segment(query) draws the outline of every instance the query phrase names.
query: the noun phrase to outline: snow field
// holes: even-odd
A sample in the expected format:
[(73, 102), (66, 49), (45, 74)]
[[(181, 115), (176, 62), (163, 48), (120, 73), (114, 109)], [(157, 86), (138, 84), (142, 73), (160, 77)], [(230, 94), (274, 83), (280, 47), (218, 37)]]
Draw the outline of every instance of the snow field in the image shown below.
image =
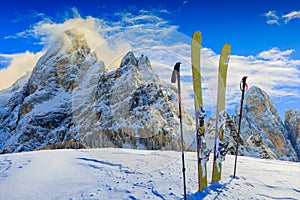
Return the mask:
[[(74, 150), (63, 150), (41, 151), (12, 154), (0, 155), (0, 199), (74, 199), (179, 199), (183, 199), (183, 186), (182, 173), (181, 152), (167, 151), (154, 151), (104, 148), (102, 149)], [(197, 192), (197, 169), (195, 152), (185, 152), (186, 172), (186, 178), (188, 199), (300, 199), (300, 163), (274, 160), (265, 160), (247, 157), (238, 157), (237, 179), (232, 178), (234, 162), (234, 156), (228, 155), (223, 165), (222, 181), (212, 184), (201, 193)], [(209, 181), (211, 177), (212, 159), (212, 154), (207, 166)]]

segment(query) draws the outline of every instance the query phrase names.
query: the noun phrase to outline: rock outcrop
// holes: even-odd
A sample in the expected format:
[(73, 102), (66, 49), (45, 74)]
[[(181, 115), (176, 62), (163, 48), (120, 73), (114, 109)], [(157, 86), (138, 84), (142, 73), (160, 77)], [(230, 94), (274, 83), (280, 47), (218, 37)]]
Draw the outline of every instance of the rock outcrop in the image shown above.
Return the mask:
[[(225, 120), (224, 140), (224, 146), (226, 147), (228, 155), (229, 154), (234, 155), (236, 154), (237, 143), (238, 141), (239, 145), (238, 155), (244, 155), (245, 148), (244, 147), (244, 142), (242, 138), (238, 135), (238, 130), (234, 120), (227, 112), (226, 114)], [(216, 118), (217, 117), (213, 116), (209, 118), (208, 118), (205, 123), (206, 131), (206, 140), (208, 148), (212, 150), (213, 153), (214, 146), (214, 142), (216, 131)]]
[(291, 142), (295, 149), (297, 153), (299, 158), (300, 158), (300, 111), (298, 110), (287, 110), (285, 113), (285, 120), (284, 118), (285, 125), (289, 133), (289, 135), (288, 137), (290, 138)]
[[(266, 92), (257, 87), (253, 86), (246, 92), (243, 112), (243, 116), (241, 126), (241, 135), (244, 141), (246, 141), (245, 146), (247, 152), (255, 152), (254, 156), (264, 158), (274, 158), (274, 154), (277, 159), (285, 160), (298, 161), (298, 157), (289, 139), (289, 135), (273, 103), (269, 97)], [(236, 108), (237, 117), (239, 112), (239, 104)]]

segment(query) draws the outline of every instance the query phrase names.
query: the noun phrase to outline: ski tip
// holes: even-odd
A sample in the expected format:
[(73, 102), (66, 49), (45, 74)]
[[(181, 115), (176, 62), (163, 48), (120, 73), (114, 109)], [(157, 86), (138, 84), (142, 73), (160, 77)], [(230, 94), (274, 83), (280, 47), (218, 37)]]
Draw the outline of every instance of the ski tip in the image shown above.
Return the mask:
[(195, 41), (201, 45), (202, 41), (202, 35), (200, 31), (196, 31), (193, 33), (192, 40), (194, 41), (195, 43)]
[(222, 48), (222, 50), (227, 50), (225, 51), (231, 52), (231, 45), (229, 43), (225, 43)]

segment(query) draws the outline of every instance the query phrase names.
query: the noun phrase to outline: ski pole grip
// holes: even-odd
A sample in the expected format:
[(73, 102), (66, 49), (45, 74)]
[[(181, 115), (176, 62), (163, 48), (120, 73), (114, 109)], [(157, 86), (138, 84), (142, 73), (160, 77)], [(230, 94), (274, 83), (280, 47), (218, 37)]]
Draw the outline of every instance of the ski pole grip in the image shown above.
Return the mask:
[(178, 73), (180, 69), (180, 66), (181, 62), (177, 62), (174, 67), (174, 71), (175, 69)]
[(241, 81), (240, 84), (240, 90), (243, 91), (245, 87), (247, 84), (246, 85), (246, 80), (248, 77), (249, 76), (244, 76)]

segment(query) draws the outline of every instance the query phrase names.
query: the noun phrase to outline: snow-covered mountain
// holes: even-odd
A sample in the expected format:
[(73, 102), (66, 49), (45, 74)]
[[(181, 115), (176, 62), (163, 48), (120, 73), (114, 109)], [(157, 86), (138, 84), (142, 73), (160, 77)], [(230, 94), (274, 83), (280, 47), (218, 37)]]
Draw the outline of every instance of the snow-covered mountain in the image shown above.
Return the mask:
[[(96, 87), (92, 102), (91, 107), (84, 109), (85, 106), (78, 105), (83, 109), (78, 109), (74, 123), (79, 125), (79, 130), (81, 138), (83, 138), (85, 144), (91, 147), (119, 147), (143, 149), (169, 149), (180, 150), (178, 133), (179, 121), (177, 111), (177, 97), (175, 89), (169, 85), (161, 81), (152, 69), (150, 61), (146, 56), (142, 55), (137, 59), (132, 52), (129, 52), (122, 60), (119, 68), (113, 71), (101, 74), (98, 79), (97, 87)], [(187, 142), (193, 140), (193, 134), (194, 120), (184, 109), (184, 130)]]
[[(6, 153), (28, 151), (43, 148), (55, 148), (72, 146), (103, 147), (116, 147), (140, 149), (166, 149), (179, 150), (180, 146), (177, 91), (175, 86), (161, 81), (159, 77), (153, 70), (149, 59), (143, 55), (136, 57), (133, 52), (128, 52), (121, 61), (119, 68), (108, 72), (105, 65), (89, 47), (84, 35), (74, 29), (64, 32), (40, 59), (31, 73), (27, 74), (11, 87), (0, 92), (0, 153)], [(240, 141), (239, 155), (245, 155), (257, 157), (290, 160), (297, 161), (300, 155), (299, 112), (295, 111), (287, 111), (284, 125), (268, 95), (258, 87), (251, 87), (246, 94), (242, 121), (241, 138), (237, 137), (237, 123), (239, 111), (239, 105), (237, 105), (236, 114), (233, 118), (227, 114), (225, 137), (225, 144), (230, 154), (234, 154), (236, 150), (236, 140)], [(183, 108), (183, 130), (187, 149), (195, 149), (195, 121), (192, 115)], [(215, 121), (213, 116), (206, 120), (206, 137), (209, 148), (213, 149), (215, 130)]]
[[(245, 95), (244, 105), (243, 110), (243, 115), (241, 125), (241, 136), (245, 142), (244, 146), (246, 149), (245, 154), (262, 158), (273, 158), (285, 160), (298, 161), (298, 157), (290, 141), (289, 134), (284, 125), (273, 103), (267, 93), (257, 87), (253, 86), (248, 91)], [(236, 110), (236, 116), (240, 115), (239, 114), (239, 105), (237, 105)], [(239, 118), (235, 116), (236, 120)]]
[[(163, 83), (153, 71), (149, 59), (144, 55), (137, 59), (131, 51), (124, 57), (119, 68), (114, 71), (106, 72), (105, 66), (90, 49), (84, 36), (75, 30), (64, 32), (41, 58), (37, 63), (31, 74), (25, 77), (9, 89), (1, 91), (0, 112), (1, 141), (0, 152), (5, 153), (28, 151), (73, 142), (92, 147), (126, 147), (148, 149), (179, 149), (179, 143), (178, 131), (179, 121), (177, 113), (177, 97), (175, 88), (168, 84)], [(193, 137), (194, 120), (184, 109), (184, 129), (187, 141), (191, 141)]]

